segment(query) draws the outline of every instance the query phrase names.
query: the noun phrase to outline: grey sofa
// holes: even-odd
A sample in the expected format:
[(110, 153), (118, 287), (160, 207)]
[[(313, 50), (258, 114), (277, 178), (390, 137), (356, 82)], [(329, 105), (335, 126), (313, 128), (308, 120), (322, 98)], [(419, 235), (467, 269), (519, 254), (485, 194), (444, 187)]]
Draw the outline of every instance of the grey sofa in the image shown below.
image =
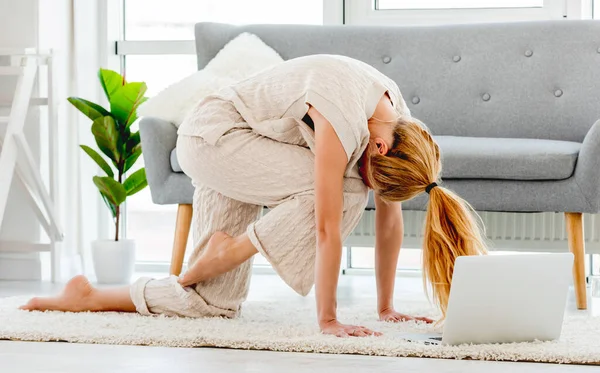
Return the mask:
[[(428, 27), (388, 27), (251, 25), (239, 27), (225, 24), (203, 23), (196, 24), (196, 44), (199, 70), (206, 65), (227, 42), (242, 32), (254, 33), (286, 59), (305, 55), (322, 53), (347, 55), (371, 64), (397, 82), (412, 113), (429, 126), (442, 150), (444, 184), (465, 198), (479, 211), (532, 212), (566, 212), (571, 252), (575, 254), (574, 274), (579, 308), (586, 308), (582, 214), (600, 212), (600, 46), (600, 21), (550, 21), (503, 24), (487, 24)], [(176, 253), (187, 238), (193, 190), (189, 179), (180, 171), (175, 154), (176, 129), (173, 125), (155, 118), (143, 118), (140, 125), (143, 151), (152, 198), (156, 204), (180, 204), (174, 259), (182, 256)], [(421, 196), (404, 204), (404, 210), (424, 209), (427, 197)]]

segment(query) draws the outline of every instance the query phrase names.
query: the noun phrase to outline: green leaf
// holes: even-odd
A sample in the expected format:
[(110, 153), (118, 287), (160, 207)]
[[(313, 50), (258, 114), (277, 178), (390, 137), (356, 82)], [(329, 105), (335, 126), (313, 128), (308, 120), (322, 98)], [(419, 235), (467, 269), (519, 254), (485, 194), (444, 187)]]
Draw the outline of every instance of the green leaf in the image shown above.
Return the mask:
[(95, 120), (92, 125), (92, 131), (99, 149), (115, 163), (115, 165), (119, 163), (121, 154), (117, 149), (118, 137), (119, 135), (116, 126), (115, 120), (109, 116), (105, 116)]
[(115, 118), (116, 118), (120, 125), (128, 127), (137, 119), (136, 111), (138, 107), (145, 99), (144, 95), (147, 89), (146, 84), (141, 82), (132, 82), (125, 85), (116, 90), (111, 96), (110, 101), (111, 111)]
[(83, 149), (97, 164), (109, 177), (114, 178), (114, 174), (112, 169), (109, 164), (105, 161), (103, 157), (94, 150), (91, 148), (85, 145), (80, 145), (81, 149)]
[(123, 186), (126, 191), (128, 197), (138, 192), (147, 186), (147, 182), (145, 170), (146, 169), (142, 168), (133, 173), (124, 181)]
[(124, 202), (127, 196), (124, 186), (110, 177), (104, 177), (95, 176), (93, 179), (94, 183), (105, 198), (116, 207), (117, 206)]
[(110, 101), (115, 92), (119, 90), (119, 88), (125, 85), (125, 79), (118, 73), (114, 71), (100, 68), (98, 75), (99, 79), (108, 101)]
[(102, 192), (100, 192), (101, 195), (104, 202), (111, 212), (113, 219), (116, 219), (116, 213), (117, 215), (116, 206), (112, 204)]
[(111, 114), (105, 109), (99, 105), (81, 98), (73, 97), (69, 97), (67, 100), (82, 113), (92, 120), (95, 120), (100, 117), (105, 116), (110, 116)]
[(126, 143), (126, 147), (125, 152), (126, 150), (126, 156), (128, 156), (132, 154), (133, 153), (133, 149), (138, 147), (139, 145), (140, 147), (141, 139), (139, 131), (130, 135)]
[(133, 149), (133, 150), (131, 154), (128, 158), (126, 158), (123, 172), (127, 172), (135, 163), (139, 157), (142, 153), (142, 149), (140, 144)]
[(139, 131), (130, 135), (130, 136), (126, 143), (124, 154), (125, 159), (124, 170), (123, 172), (127, 172), (135, 163), (139, 157), (142, 153), (140, 134)]
[(137, 108), (146, 101), (148, 100), (148, 97), (142, 97), (142, 98), (138, 104), (137, 105), (135, 111), (133, 111), (132, 115), (129, 120), (129, 125), (133, 124), (138, 119), (137, 112)]

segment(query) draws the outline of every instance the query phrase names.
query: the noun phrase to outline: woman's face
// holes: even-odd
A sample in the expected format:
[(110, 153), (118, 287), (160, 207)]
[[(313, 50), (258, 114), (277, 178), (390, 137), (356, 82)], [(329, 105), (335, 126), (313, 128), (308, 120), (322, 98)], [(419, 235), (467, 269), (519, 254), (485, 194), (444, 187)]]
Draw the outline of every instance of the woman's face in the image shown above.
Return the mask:
[(371, 134), (371, 138), (365, 150), (360, 158), (358, 162), (359, 173), (365, 185), (371, 189), (374, 187), (369, 183), (367, 176), (370, 172), (370, 155), (375, 154), (385, 155), (390, 147), (382, 137), (376, 137)]

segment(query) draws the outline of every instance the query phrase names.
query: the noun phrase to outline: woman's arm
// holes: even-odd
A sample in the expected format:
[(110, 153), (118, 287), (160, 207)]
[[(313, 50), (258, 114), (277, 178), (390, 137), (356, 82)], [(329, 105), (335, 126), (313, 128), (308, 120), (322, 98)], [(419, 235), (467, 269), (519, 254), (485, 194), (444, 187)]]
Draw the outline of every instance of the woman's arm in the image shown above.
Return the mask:
[(363, 327), (341, 324), (337, 321), (336, 306), (336, 292), (340, 267), (342, 246), (341, 233), (341, 225), (343, 213), (343, 180), (348, 161), (346, 154), (338, 137), (330, 123), (315, 109), (311, 107), (308, 113), (314, 123), (315, 137), (315, 211), (317, 242), (317, 249), (315, 271), (315, 281), (318, 321), (322, 332), (339, 336), (366, 336), (374, 333)]
[(377, 290), (378, 308), (379, 315), (393, 309), (393, 296), (397, 264), (403, 236), (403, 223), (401, 203), (387, 203), (381, 200), (381, 198), (375, 193), (376, 220), (375, 229), (376, 236), (375, 245), (375, 263)]
[(404, 231), (401, 203), (385, 202), (375, 193), (376, 221), (375, 263), (378, 305), (378, 313), (381, 321), (405, 321), (414, 319), (427, 322), (433, 322), (433, 320), (423, 317), (414, 317), (399, 313), (395, 311), (393, 303), (393, 297), (397, 264)]
[(315, 109), (311, 107), (308, 113), (313, 120), (315, 129), (315, 210), (317, 241), (316, 270), (315, 279), (318, 320), (320, 325), (336, 320), (336, 292), (340, 267), (342, 246), (340, 229), (343, 210), (343, 179), (348, 160), (342, 145), (330, 123)]

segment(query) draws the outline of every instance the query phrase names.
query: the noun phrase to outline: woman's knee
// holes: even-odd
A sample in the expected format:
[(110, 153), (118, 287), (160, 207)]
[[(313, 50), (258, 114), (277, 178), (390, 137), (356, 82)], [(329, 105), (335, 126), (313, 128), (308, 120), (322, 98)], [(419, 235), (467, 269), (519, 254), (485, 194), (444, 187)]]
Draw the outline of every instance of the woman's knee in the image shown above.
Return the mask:
[(202, 161), (205, 157), (208, 145), (201, 137), (185, 136), (179, 136), (177, 142), (176, 151), (177, 161), (183, 172), (195, 181), (199, 177), (201, 177), (204, 172), (203, 166), (204, 162)]

